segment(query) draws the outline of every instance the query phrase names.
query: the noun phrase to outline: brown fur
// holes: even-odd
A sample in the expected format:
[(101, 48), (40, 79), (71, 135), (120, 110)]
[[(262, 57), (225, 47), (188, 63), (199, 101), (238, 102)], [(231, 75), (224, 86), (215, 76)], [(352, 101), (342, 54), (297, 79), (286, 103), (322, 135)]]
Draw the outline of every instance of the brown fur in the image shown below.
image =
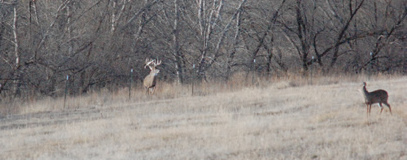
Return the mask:
[(366, 88), (366, 82), (363, 82), (363, 92), (365, 100), (365, 103), (367, 107), (367, 115), (369, 115), (371, 111), (371, 105), (377, 103), (378, 103), (381, 108), (380, 114), (382, 113), (383, 109), (382, 103), (386, 105), (389, 109), (391, 114), (392, 114), (391, 110), (391, 106), (390, 105), (387, 101), (388, 101), (388, 95), (387, 91), (379, 89), (380, 90), (371, 91), (373, 92), (368, 92)]
[(154, 59), (152, 60), (146, 59), (146, 63), (145, 68), (148, 67), (150, 68), (150, 72), (144, 79), (143, 84), (146, 90), (147, 94), (153, 94), (156, 84), (156, 77), (158, 74), (160, 70), (156, 69), (156, 65), (157, 66), (161, 64), (161, 61), (155, 60)]
[(159, 72), (159, 70), (155, 70), (157, 69), (150, 71), (150, 74), (145, 77), (143, 83), (146, 90), (148, 94), (153, 94), (155, 86), (156, 86), (156, 77)]

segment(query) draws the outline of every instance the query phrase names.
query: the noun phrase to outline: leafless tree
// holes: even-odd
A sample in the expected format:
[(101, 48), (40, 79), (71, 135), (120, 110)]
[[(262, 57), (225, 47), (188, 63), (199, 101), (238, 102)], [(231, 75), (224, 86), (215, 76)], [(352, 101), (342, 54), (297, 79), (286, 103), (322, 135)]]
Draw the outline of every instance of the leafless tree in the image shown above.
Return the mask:
[(404, 0), (381, 1), (351, 0), (342, 1), (328, 0), (312, 0), (308, 1), (294, 0), (264, 1), (230, 0), (175, 0), (171, 1), (157, 0), (92, 0), (84, 1), (76, 0), (44, 1), (32, 0), (26, 1), (2, 0), (0, 4), (0, 95), (11, 97), (33, 95), (58, 96), (63, 94), (67, 75), (69, 75), (69, 94), (80, 94), (103, 88), (114, 90), (125, 86), (128, 79), (130, 68), (135, 68), (134, 76), (139, 84), (143, 82), (146, 70), (141, 70), (144, 57), (159, 58), (163, 61), (160, 79), (171, 82), (175, 81), (181, 84), (190, 83), (197, 76), (197, 81), (228, 80), (238, 71), (271, 77), (272, 73), (307, 71), (311, 64), (327, 74), (347, 72), (357, 74), (363, 73), (392, 72), (407, 73), (406, 39), (407, 27), (407, 4)]

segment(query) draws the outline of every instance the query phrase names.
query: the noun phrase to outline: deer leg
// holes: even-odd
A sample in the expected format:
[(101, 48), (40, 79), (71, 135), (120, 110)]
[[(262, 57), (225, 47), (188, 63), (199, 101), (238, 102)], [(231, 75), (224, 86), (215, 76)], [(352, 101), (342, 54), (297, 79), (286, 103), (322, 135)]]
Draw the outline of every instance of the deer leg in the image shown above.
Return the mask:
[(381, 114), (384, 108), (383, 107), (381, 102), (380, 101), (379, 105), (381, 109), (380, 114)]
[(391, 108), (389, 105), (389, 110), (392, 116)]
[(369, 113), (369, 107), (366, 103), (366, 106), (367, 110), (366, 115), (369, 116), (368, 111)]
[(367, 116), (371, 115), (370, 114), (371, 109), (371, 105), (369, 104), (367, 104)]
[(389, 105), (386, 101), (385, 103), (389, 108), (390, 113), (392, 114), (391, 109), (390, 103)]
[(392, 114), (391, 109), (390, 103), (389, 105), (386, 101), (385, 103), (389, 108), (390, 113)]

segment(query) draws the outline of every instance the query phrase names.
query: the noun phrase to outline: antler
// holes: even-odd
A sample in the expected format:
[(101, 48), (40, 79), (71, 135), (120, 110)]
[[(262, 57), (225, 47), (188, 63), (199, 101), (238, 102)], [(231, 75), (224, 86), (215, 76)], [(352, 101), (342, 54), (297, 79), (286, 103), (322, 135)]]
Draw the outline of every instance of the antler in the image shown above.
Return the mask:
[(149, 65), (152, 63), (156, 63), (154, 61), (156, 60), (150, 60), (148, 57), (145, 62), (145, 64), (144, 68), (148, 67), (147, 66), (151, 69), (149, 70), (152, 70), (152, 67)]
[(157, 59), (156, 63), (154, 63), (154, 67), (155, 66), (161, 65), (162, 61)]
[[(151, 60), (148, 58), (147, 58), (145, 63), (146, 63), (144, 67), (145, 69), (147, 66), (151, 69), (149, 70), (154, 70), (156, 66), (161, 65), (162, 61), (157, 59), (158, 60), (154, 59), (151, 59)], [(153, 65), (150, 65), (151, 64)]]

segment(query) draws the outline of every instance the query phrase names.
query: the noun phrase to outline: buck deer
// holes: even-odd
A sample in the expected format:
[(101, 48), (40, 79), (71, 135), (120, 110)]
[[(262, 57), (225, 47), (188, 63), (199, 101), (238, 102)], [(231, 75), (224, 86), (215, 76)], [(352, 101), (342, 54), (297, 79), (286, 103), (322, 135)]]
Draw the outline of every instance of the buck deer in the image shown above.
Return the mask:
[(365, 103), (367, 107), (367, 116), (369, 116), (371, 109), (371, 105), (377, 103), (378, 103), (381, 109), (380, 114), (381, 114), (384, 108), (383, 109), (382, 103), (386, 105), (389, 109), (390, 113), (392, 113), (391, 111), (391, 107), (389, 103), (387, 102), (388, 100), (388, 95), (387, 91), (383, 90), (377, 90), (370, 92), (367, 91), (366, 86), (367, 85), (366, 82), (363, 82), (363, 94), (365, 99)]
[(148, 67), (150, 68), (150, 72), (144, 79), (143, 84), (146, 89), (147, 94), (152, 94), (154, 93), (154, 89), (156, 85), (156, 77), (158, 74), (160, 70), (156, 69), (156, 67), (162, 63), (161, 60), (159, 60), (151, 59), (151, 60), (147, 58), (145, 62), (145, 64), (144, 68)]

